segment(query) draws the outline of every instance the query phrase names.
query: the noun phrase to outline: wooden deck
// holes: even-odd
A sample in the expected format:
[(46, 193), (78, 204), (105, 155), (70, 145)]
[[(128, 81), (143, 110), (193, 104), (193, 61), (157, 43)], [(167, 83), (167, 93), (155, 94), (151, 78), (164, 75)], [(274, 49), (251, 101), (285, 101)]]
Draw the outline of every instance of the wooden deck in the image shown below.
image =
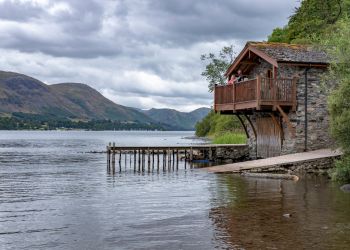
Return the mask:
[(325, 158), (330, 158), (340, 156), (341, 152), (337, 150), (327, 149), (318, 150), (307, 152), (286, 155), (274, 157), (264, 159), (254, 160), (242, 162), (217, 166), (205, 168), (203, 169), (213, 173), (238, 173), (247, 170), (266, 168), (270, 168), (276, 166), (293, 164), (305, 162)]
[(218, 112), (233, 111), (231, 112), (249, 110), (276, 110), (277, 105), (285, 109), (296, 109), (296, 79), (281, 78), (277, 79), (266, 78), (258, 76), (257, 78), (236, 83), (232, 85), (220, 86), (215, 86), (214, 93), (214, 110)]

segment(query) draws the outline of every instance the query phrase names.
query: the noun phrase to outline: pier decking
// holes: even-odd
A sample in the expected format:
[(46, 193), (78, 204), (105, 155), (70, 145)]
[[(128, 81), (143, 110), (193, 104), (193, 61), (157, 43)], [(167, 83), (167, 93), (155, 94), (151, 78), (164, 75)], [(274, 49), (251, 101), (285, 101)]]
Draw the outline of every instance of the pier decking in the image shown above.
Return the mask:
[(245, 171), (248, 171), (256, 169), (267, 169), (279, 166), (284, 166), (288, 165), (301, 164), (307, 162), (311, 162), (316, 160), (329, 158), (333, 158), (341, 156), (341, 152), (338, 150), (326, 149), (318, 150), (300, 153), (291, 154), (274, 157), (264, 159), (254, 160), (229, 164), (221, 165), (212, 167), (204, 168), (206, 171), (214, 173), (237, 173)]
[(202, 156), (201, 159), (211, 161), (215, 160), (215, 155), (218, 149), (223, 149), (228, 147), (243, 148), (248, 146), (244, 144), (207, 144), (176, 146), (116, 146), (115, 143), (107, 145), (107, 170), (115, 173), (116, 166), (116, 162), (119, 162), (119, 168), (120, 170), (122, 161), (126, 166), (129, 161), (129, 166), (133, 166), (134, 170), (140, 172), (164, 169), (162, 170), (178, 168), (179, 161), (185, 161), (185, 167), (187, 162), (191, 163), (199, 157), (197, 156)]

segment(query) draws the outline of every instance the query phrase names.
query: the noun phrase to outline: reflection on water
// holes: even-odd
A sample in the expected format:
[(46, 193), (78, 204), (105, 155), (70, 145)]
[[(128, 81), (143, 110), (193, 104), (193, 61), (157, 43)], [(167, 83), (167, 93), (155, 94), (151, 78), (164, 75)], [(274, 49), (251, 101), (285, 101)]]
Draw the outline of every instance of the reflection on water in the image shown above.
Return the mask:
[[(345, 249), (350, 243), (350, 195), (341, 192), (338, 186), (323, 178), (309, 177), (302, 179), (298, 182), (254, 179), (230, 175), (216, 175), (186, 166), (180, 161), (179, 166), (165, 171), (134, 172), (129, 157), (126, 162), (121, 160), (121, 170), (112, 175), (106, 172), (106, 155), (86, 153), (93, 151), (103, 151), (108, 141), (117, 141), (125, 145), (167, 145), (196, 143), (192, 139), (181, 139), (193, 133), (173, 132), (5, 132), (0, 132), (0, 249), (235, 249), (291, 249)], [(284, 214), (292, 214), (285, 218)]]
[(209, 217), (215, 222), (216, 230), (226, 235), (225, 242), (235, 246), (243, 247), (248, 249), (349, 249), (350, 243), (350, 195), (340, 191), (338, 186), (331, 183), (325, 177), (306, 176), (296, 183), (292, 181), (268, 180), (241, 177), (229, 175), (219, 175), (217, 188), (213, 190), (213, 203), (220, 206), (211, 207)]

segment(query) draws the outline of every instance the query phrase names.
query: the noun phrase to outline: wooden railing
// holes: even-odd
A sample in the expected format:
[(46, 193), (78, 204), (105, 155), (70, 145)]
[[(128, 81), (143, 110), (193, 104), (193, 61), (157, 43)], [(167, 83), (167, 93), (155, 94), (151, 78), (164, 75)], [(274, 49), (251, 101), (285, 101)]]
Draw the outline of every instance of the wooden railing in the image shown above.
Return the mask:
[(256, 78), (248, 80), (231, 85), (221, 86), (216, 85), (215, 88), (214, 98), (215, 109), (218, 110), (217, 107), (225, 105), (233, 105), (232, 107), (233, 111), (235, 108), (235, 104), (249, 103), (256, 102), (256, 108), (260, 108), (260, 105), (287, 105), (295, 107), (296, 103), (296, 79), (292, 79), (282, 78), (277, 79), (265, 78), (260, 76)]
[(236, 102), (242, 102), (253, 101), (257, 99), (256, 95), (257, 83), (257, 79), (253, 79), (245, 81), (236, 83), (235, 84), (234, 92), (236, 99), (235, 97)]
[(231, 104), (234, 102), (233, 99), (233, 89), (234, 85), (230, 85), (222, 86), (217, 85), (216, 87), (215, 85), (215, 98), (215, 104)]
[(292, 97), (293, 89), (293, 79), (279, 79), (261, 78), (261, 91), (260, 89), (261, 95), (261, 100), (272, 101), (279, 101), (292, 102), (293, 100), (293, 95)]

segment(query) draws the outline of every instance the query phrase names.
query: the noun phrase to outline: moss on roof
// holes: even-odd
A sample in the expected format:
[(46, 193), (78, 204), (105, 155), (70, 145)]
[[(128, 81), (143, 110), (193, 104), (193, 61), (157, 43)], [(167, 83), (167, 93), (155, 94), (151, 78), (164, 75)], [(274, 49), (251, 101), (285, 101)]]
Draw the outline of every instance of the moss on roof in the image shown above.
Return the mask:
[(279, 62), (291, 62), (314, 63), (329, 63), (329, 59), (325, 51), (321, 50), (321, 49), (311, 45), (293, 44), (282, 43), (268, 42), (257, 42), (251, 41), (246, 43), (251, 46), (263, 52), (272, 58)]

